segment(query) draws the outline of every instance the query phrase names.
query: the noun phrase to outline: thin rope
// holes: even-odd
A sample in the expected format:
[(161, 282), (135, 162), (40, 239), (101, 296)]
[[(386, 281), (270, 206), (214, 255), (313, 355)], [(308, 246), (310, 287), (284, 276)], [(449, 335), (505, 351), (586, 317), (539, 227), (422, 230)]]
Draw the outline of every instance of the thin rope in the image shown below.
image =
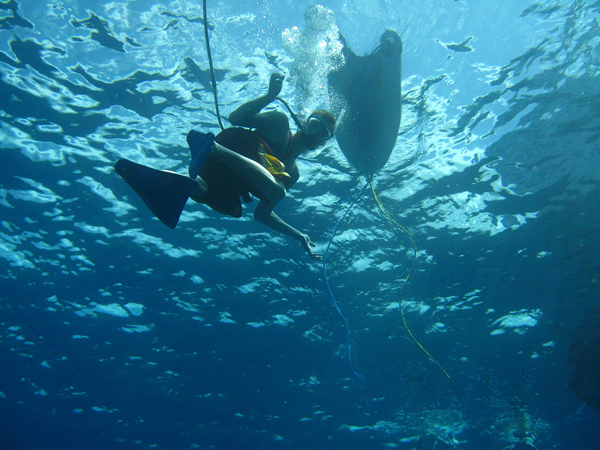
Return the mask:
[(215, 109), (219, 125), (222, 131), (224, 128), (221, 118), (219, 108), (218, 98), (217, 91), (217, 85), (215, 76), (209, 39), (208, 26), (207, 11), (206, 0), (203, 0), (204, 30), (206, 46), (208, 57), (210, 70), (211, 82), (214, 100)]
[(334, 295), (330, 285), (327, 273), (326, 263), (330, 247), (337, 231), (338, 226), (344, 219), (354, 205), (362, 196), (369, 184), (365, 184), (361, 191), (357, 194), (348, 198), (345, 202), (351, 201), (342, 216), (337, 221), (334, 227), (323, 257), (323, 269), (326, 285), (335, 307), (340, 316), (345, 324), (347, 336), (348, 359), (351, 370), (358, 379), (363, 382), (365, 381), (365, 377), (354, 369), (352, 358), (352, 344), (351, 331), (349, 323), (347, 319), (344, 315)]
[(478, 438), (481, 448), (485, 449), (482, 439), (477, 428), (474, 423), (466, 404), (459, 392), (453, 380), (449, 374), (445, 369), (424, 347), (416, 338), (409, 327), (402, 308), (404, 290), (415, 269), (417, 260), (418, 248), (416, 241), (408, 229), (403, 226), (387, 213), (377, 195), (370, 179), (367, 179), (377, 205), (382, 214), (409, 237), (413, 246), (414, 251), (414, 255), (410, 271), (408, 275), (405, 279), (399, 295), (399, 302), (398, 306), (404, 326), (409, 335), (413, 341), (427, 356), (444, 374), (451, 384), (456, 396), (459, 400), (470, 424), (473, 428)]

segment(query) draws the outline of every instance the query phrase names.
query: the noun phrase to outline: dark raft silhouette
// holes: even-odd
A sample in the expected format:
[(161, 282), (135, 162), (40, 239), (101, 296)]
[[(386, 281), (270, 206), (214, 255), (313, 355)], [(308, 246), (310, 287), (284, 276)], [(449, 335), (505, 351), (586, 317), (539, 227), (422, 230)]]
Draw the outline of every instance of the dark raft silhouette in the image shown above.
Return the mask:
[(395, 31), (386, 30), (381, 36), (379, 45), (367, 56), (357, 56), (347, 45), (344, 38), (340, 35), (343, 46), (344, 64), (328, 73), (328, 82), (333, 112), (338, 117), (339, 123), (336, 133), (337, 142), (349, 163), (362, 175), (371, 176), (385, 166), (394, 148), (401, 121), (401, 68), (402, 42), (400, 37)]

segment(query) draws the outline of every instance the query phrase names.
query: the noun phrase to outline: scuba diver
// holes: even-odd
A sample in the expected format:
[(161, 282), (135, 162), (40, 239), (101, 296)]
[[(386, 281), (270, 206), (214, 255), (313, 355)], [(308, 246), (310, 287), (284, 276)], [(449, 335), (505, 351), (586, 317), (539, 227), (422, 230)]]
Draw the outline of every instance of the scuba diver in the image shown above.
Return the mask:
[(280, 111), (260, 112), (276, 99), (282, 88), (284, 75), (274, 73), (271, 77), (267, 94), (245, 103), (231, 113), (229, 119), (234, 128), (226, 128), (215, 137), (212, 133), (201, 133), (193, 130), (188, 133), (187, 140), (192, 157), (188, 171), (189, 177), (169, 171), (160, 171), (123, 159), (118, 160), (114, 168), (136, 192), (155, 215), (167, 226), (174, 229), (188, 198), (207, 205), (217, 212), (234, 217), (242, 217), (241, 197), (246, 203), (252, 201), (251, 194), (259, 199), (253, 218), (274, 230), (298, 240), (313, 259), (322, 258), (311, 250), (315, 245), (307, 235), (296, 229), (280, 218), (273, 210), (299, 178), (299, 171), (296, 161), (297, 157), (308, 150), (313, 150), (323, 145), (334, 136), (336, 121), (330, 112), (323, 110), (313, 111), (304, 123), (300, 122), (290, 109), (291, 114), (299, 129), (296, 134), (291, 134), (288, 116)]

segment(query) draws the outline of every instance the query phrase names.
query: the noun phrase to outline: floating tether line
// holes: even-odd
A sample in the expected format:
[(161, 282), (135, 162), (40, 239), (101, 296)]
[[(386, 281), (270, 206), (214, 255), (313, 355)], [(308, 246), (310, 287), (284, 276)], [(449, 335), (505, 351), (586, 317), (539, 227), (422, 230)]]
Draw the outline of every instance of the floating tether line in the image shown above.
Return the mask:
[(352, 208), (365, 192), (367, 187), (370, 187), (377, 207), (384, 217), (388, 219), (392, 224), (409, 237), (413, 248), (413, 256), (410, 269), (407, 275), (402, 281), (402, 286), (399, 294), (398, 303), (398, 307), (404, 327), (412, 340), (441, 371), (449, 381), (467, 417), (468, 422), (474, 430), (478, 438), (481, 449), (485, 448), (482, 439), (476, 426), (475, 425), (465, 401), (460, 394), (452, 378), (445, 369), (418, 340), (414, 335), (408, 325), (403, 309), (403, 297), (405, 289), (416, 268), (418, 252), (418, 244), (410, 231), (399, 223), (386, 211), (373, 186), (372, 177), (365, 177), (367, 182), (360, 192), (347, 200), (351, 202), (337, 221), (334, 227), (323, 258), (323, 269), (326, 285), (336, 309), (345, 324), (347, 336), (348, 358), (349, 364), (351, 369), (354, 374), (361, 382), (365, 382), (366, 378), (355, 369), (352, 359), (352, 347), (353, 341), (351, 335), (351, 331), (348, 320), (344, 315), (332, 291), (327, 274), (326, 266), (326, 262), (330, 247), (340, 224), (344, 219)]
[(352, 347), (353, 341), (351, 336), (351, 332), (348, 320), (343, 313), (331, 288), (327, 272), (327, 258), (338, 228), (341, 223), (355, 204), (362, 196), (368, 187), (370, 187), (377, 206), (383, 215), (393, 224), (409, 237), (413, 248), (413, 257), (410, 270), (407, 276), (402, 281), (402, 287), (399, 295), (398, 306), (404, 326), (411, 338), (442, 371), (450, 379), (449, 375), (444, 369), (422, 345), (415, 337), (409, 328), (402, 309), (403, 294), (410, 278), (414, 272), (416, 266), (418, 250), (416, 241), (408, 229), (401, 225), (387, 213), (377, 195), (374, 188), (371, 177), (366, 177), (366, 183), (360, 192), (349, 198), (345, 203), (350, 202), (342, 215), (337, 221), (333, 229), (323, 257), (323, 271), (326, 284), (329, 293), (331, 297), (335, 308), (345, 324), (347, 336), (348, 358), (351, 370), (358, 379), (364, 383), (365, 377), (355, 370), (352, 360)]
[(348, 359), (350, 367), (355, 376), (361, 381), (365, 382), (365, 377), (355, 370), (352, 361), (352, 342), (350, 325), (347, 319), (342, 312), (339, 306), (331, 288), (327, 274), (327, 268), (326, 263), (330, 247), (337, 231), (338, 226), (344, 219), (354, 205), (362, 196), (366, 190), (368, 183), (363, 188), (359, 193), (352, 196), (345, 202), (350, 202), (344, 213), (337, 221), (332, 231), (331, 236), (325, 251), (323, 258), (323, 264), (322, 264), (326, 285), (335, 307), (338, 313), (344, 322), (346, 329), (347, 337)]
[(206, 0), (203, 0), (203, 16), (205, 40), (208, 57), (212, 87), (214, 100), (215, 110), (220, 128), (224, 130), (220, 114), (219, 107), (217, 91), (217, 86), (212, 59), (211, 48), (210, 48), (208, 28), (207, 9)]

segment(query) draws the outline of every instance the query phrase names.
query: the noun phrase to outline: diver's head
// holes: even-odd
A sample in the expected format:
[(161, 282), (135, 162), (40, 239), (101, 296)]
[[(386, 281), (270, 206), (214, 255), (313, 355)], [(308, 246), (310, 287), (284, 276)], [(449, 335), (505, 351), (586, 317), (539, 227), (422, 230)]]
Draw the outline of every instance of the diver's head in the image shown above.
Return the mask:
[(303, 127), (302, 134), (303, 142), (309, 150), (313, 150), (324, 145), (329, 140), (334, 137), (336, 122), (334, 116), (328, 111), (319, 109), (312, 112), (306, 120)]

